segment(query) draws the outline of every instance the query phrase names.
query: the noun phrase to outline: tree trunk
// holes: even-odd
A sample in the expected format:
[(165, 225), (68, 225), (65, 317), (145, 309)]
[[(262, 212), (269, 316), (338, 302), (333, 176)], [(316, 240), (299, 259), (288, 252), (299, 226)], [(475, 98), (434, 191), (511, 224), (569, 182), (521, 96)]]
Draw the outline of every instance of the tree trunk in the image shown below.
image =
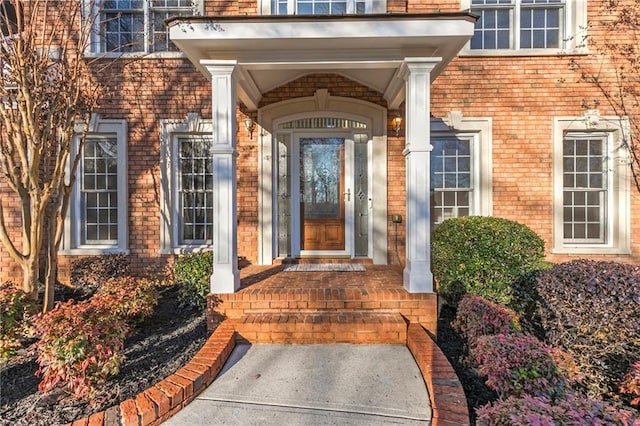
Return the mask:
[(23, 273), (23, 280), (22, 289), (25, 293), (29, 294), (30, 298), (34, 301), (38, 300), (39, 269), (39, 261), (37, 254), (33, 253), (30, 257), (26, 259), (24, 263), (21, 265)]
[(48, 312), (54, 308), (55, 284), (57, 279), (57, 245), (55, 239), (56, 230), (54, 226), (57, 222), (55, 217), (51, 218), (50, 216), (47, 228), (46, 255), (45, 290), (43, 304), (43, 312)]

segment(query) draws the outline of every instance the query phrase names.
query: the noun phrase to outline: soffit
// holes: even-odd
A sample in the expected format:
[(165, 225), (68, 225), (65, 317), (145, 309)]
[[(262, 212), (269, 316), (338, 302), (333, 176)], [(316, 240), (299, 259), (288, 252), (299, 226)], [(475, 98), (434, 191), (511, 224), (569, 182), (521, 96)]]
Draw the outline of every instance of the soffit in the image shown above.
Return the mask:
[(256, 109), (263, 93), (302, 76), (313, 73), (337, 73), (383, 93), (391, 108), (397, 108), (404, 99), (404, 58), (443, 58), (430, 75), (434, 79), (473, 35), (475, 16), (465, 13), (456, 14), (400, 15), (357, 15), (345, 17), (324, 16), (316, 17), (206, 17), (174, 18), (168, 21), (171, 40), (204, 74), (208, 74), (201, 62), (215, 60), (228, 60), (237, 62), (238, 98), (250, 109)]

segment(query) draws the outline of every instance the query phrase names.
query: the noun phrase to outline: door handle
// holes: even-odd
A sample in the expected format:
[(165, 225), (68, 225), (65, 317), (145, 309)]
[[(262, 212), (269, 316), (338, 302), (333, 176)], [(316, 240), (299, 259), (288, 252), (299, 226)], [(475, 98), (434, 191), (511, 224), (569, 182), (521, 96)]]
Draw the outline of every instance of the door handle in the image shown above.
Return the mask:
[(346, 192), (344, 194), (346, 198), (346, 201), (348, 202), (350, 201), (351, 191), (350, 193), (350, 188), (348, 188)]

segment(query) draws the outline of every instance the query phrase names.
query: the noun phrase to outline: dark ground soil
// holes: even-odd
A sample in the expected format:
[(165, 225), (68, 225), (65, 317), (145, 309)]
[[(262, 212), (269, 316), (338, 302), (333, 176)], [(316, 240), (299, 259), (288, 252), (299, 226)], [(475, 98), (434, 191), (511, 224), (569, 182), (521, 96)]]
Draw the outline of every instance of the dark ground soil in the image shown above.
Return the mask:
[(438, 321), (438, 334), (437, 343), (453, 367), (464, 389), (472, 425), (475, 425), (475, 409), (489, 402), (497, 399), (498, 395), (484, 384), (485, 380), (476, 370), (466, 367), (463, 360), (466, 354), (466, 350), (463, 338), (455, 331), (451, 327), (451, 323), (455, 317), (455, 309), (448, 306), (443, 306)]
[[(37, 368), (35, 357), (24, 354), (0, 368), (0, 425), (12, 425), (47, 426), (64, 424), (106, 409), (136, 395), (176, 371), (192, 358), (208, 337), (204, 315), (200, 312), (179, 307), (177, 287), (164, 287), (160, 293), (159, 303), (153, 316), (141, 324), (134, 335), (127, 340), (125, 346), (126, 359), (119, 374), (106, 384), (96, 403), (79, 402), (63, 394), (44, 396), (37, 388), (39, 380), (34, 374)], [(473, 370), (467, 369), (461, 361), (464, 355), (464, 344), (462, 338), (449, 326), (455, 315), (454, 309), (444, 307), (438, 325), (438, 343), (456, 371), (464, 387), (473, 424), (475, 408), (497, 398), (496, 394), (485, 386), (483, 379)], [(61, 292), (59, 297), (63, 300), (70, 297), (81, 298), (88, 295), (71, 295)]]
[[(125, 360), (118, 375), (108, 381), (94, 404), (76, 400), (63, 394), (44, 396), (37, 388), (39, 380), (34, 374), (37, 368), (35, 357), (24, 354), (0, 368), (0, 425), (12, 425), (47, 426), (65, 424), (72, 421), (106, 409), (139, 393), (179, 369), (196, 354), (207, 338), (206, 323), (203, 313), (179, 306), (177, 288), (174, 286), (161, 288), (159, 302), (153, 316), (140, 324), (135, 333), (125, 343)], [(65, 298), (63, 293), (61, 299)]]

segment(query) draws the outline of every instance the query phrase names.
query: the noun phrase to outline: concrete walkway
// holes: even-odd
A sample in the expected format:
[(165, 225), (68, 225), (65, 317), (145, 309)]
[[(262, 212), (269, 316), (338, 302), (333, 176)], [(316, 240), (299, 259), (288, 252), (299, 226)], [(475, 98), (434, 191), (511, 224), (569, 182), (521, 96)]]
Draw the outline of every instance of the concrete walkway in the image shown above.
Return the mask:
[(419, 369), (406, 346), (394, 345), (257, 345), (237, 345), (218, 377), (192, 402), (163, 424), (177, 426), (220, 425), (384, 425), (390, 424), (413, 425), (430, 425), (431, 411), (427, 390)]

